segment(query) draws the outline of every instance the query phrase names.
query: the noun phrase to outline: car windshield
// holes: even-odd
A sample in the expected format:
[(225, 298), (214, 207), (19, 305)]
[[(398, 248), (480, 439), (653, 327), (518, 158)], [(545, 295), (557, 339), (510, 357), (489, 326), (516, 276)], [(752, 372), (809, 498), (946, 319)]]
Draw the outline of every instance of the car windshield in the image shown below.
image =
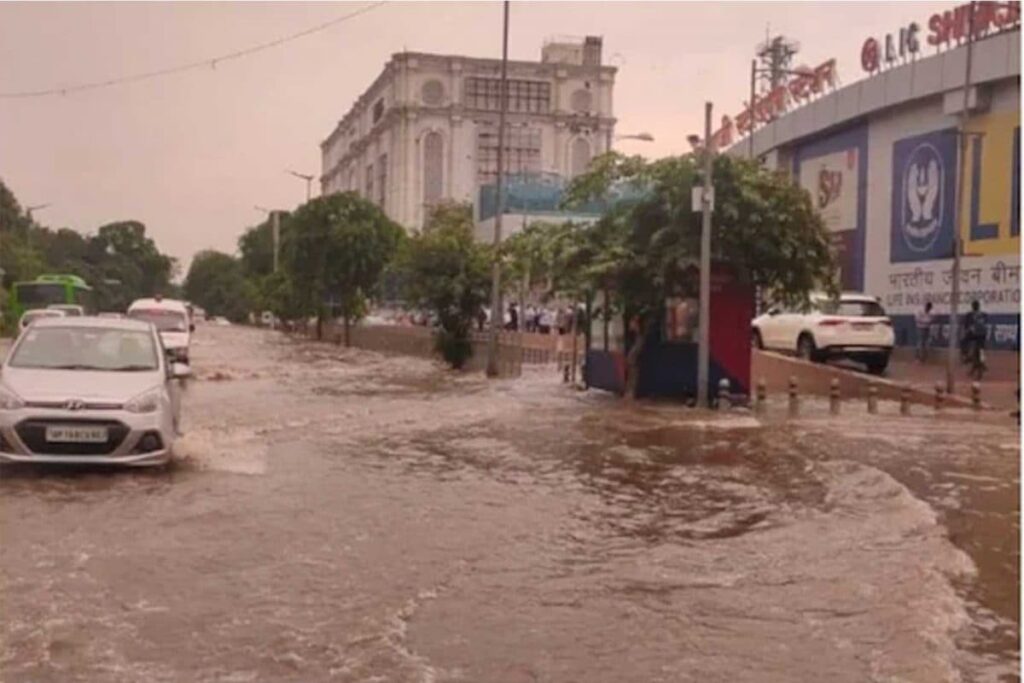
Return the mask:
[(133, 319), (140, 320), (152, 323), (160, 332), (184, 332), (188, 330), (188, 324), (185, 315), (181, 312), (165, 309), (136, 309), (128, 313), (128, 317)]
[(831, 301), (822, 303), (821, 308), (822, 312), (831, 315), (847, 317), (886, 317), (885, 309), (878, 302), (869, 300), (842, 300), (838, 302)]
[(152, 371), (158, 368), (158, 355), (152, 336), (145, 331), (76, 326), (72, 327), (35, 327), (27, 331), (23, 339), (18, 343), (9, 362), (10, 367), (54, 369), (120, 371)]

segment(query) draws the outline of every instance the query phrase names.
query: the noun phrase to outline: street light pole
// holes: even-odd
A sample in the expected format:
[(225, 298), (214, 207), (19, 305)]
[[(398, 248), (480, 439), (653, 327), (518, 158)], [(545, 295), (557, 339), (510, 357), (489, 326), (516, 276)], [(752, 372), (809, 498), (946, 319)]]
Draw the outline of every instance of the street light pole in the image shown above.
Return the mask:
[(257, 205), (254, 208), (267, 214), (271, 220), (273, 252), (273, 273), (278, 272), (279, 266), (280, 220), (280, 212), (276, 210), (267, 209)]
[(287, 173), (303, 180), (305, 180), (306, 184), (306, 202), (310, 201), (311, 197), (311, 183), (315, 176), (310, 174), (304, 174), (296, 172), (292, 170), (288, 170)]
[(489, 334), (486, 373), (488, 377), (497, 377), (499, 373), (498, 354), (498, 339), (500, 327), (503, 320), (501, 288), (501, 263), (500, 252), (502, 237), (502, 218), (504, 210), (504, 154), (506, 113), (508, 104), (507, 77), (509, 19), (509, 0), (503, 0), (503, 33), (500, 83), (498, 133), (497, 137), (496, 208), (494, 231), (494, 249), (492, 271), (491, 316)]
[(971, 67), (973, 50), (975, 2), (969, 3), (963, 98), (960, 116), (958, 175), (957, 192), (954, 204), (956, 208), (954, 216), (953, 256), (948, 347), (946, 374), (946, 392), (951, 395), (955, 390), (955, 372), (958, 332), (958, 301), (960, 294), (960, 280), (963, 222), (963, 200), (968, 139), (967, 130), (969, 119), (969, 97), (971, 82)]
[(29, 229), (27, 233), (27, 238), (28, 246), (32, 248), (32, 233), (31, 228), (33, 221), (33, 212), (49, 207), (51, 203), (45, 203), (26, 207), (26, 215), (29, 225)]
[(706, 406), (708, 401), (710, 315), (711, 223), (713, 188), (712, 171), (713, 151), (711, 134), (713, 104), (709, 102), (705, 103), (704, 172), (702, 200), (702, 220), (700, 266), (698, 363), (697, 406)]
[(26, 207), (26, 215), (29, 222), (31, 223), (33, 219), (33, 212), (36, 211), (41, 210), (50, 206), (50, 203), (45, 203)]

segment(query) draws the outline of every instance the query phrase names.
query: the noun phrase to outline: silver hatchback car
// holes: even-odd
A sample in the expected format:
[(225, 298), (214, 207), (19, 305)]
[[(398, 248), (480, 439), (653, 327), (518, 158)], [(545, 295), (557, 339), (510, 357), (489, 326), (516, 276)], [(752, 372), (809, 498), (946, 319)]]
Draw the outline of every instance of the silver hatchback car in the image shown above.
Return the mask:
[(188, 366), (170, 362), (153, 325), (142, 321), (86, 317), (40, 319), (19, 336), (0, 369), (0, 462), (144, 465), (161, 465), (170, 459), (181, 413), (178, 380), (189, 374)]

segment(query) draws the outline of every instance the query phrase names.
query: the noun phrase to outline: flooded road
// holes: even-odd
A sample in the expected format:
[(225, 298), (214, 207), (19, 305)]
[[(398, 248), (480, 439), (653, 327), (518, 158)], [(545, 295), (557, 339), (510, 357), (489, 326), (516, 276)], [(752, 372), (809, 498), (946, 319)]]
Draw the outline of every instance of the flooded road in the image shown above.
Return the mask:
[(626, 406), (610, 397), (565, 389), (550, 370), (503, 382), (450, 374), (425, 361), (295, 341), (265, 331), (202, 326), (192, 351), (197, 377), (187, 388), (180, 460), (169, 472), (0, 469), (0, 604), (3, 613), (0, 673), (4, 682), (317, 681), (703, 681), (1019, 681), (1019, 434), (1001, 418), (987, 424), (964, 414), (899, 418), (893, 405), (870, 419), (852, 406), (838, 419), (814, 402), (794, 421), (776, 404), (763, 419), (743, 413), (704, 415), (669, 405)]

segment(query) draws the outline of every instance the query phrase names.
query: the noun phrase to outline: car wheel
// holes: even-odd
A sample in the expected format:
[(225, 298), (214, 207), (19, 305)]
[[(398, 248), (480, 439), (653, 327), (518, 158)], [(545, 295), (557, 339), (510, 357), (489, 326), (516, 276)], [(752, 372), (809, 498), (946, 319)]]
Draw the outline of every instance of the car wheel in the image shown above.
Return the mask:
[(819, 362), (820, 357), (812, 336), (808, 333), (804, 333), (799, 338), (797, 344), (797, 355), (801, 358), (813, 362)]
[(887, 368), (889, 360), (889, 355), (883, 355), (877, 357), (871, 358), (865, 362), (869, 374), (880, 375), (884, 373)]
[(759, 330), (755, 328), (752, 333), (752, 344), (753, 348), (761, 350), (765, 349), (763, 339)]

